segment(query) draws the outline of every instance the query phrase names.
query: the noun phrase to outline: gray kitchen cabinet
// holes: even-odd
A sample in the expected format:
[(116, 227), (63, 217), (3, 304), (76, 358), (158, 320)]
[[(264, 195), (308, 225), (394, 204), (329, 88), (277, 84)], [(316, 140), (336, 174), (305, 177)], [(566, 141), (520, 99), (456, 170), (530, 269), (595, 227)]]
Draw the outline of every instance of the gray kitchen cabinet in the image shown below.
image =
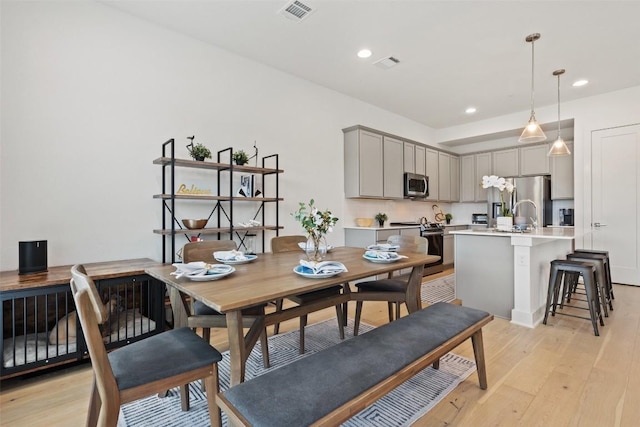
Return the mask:
[[(345, 198), (383, 198), (383, 188), (383, 136), (366, 130), (356, 128), (344, 129), (344, 160)], [(401, 162), (400, 167), (397, 171), (399, 175), (402, 168)], [(402, 153), (399, 161), (402, 162)]]
[(419, 145), (415, 145), (415, 174), (425, 175), (426, 169), (426, 147)]
[(573, 143), (567, 143), (567, 146), (572, 153), (571, 155), (565, 156), (552, 157), (550, 161), (551, 179), (551, 200), (574, 199), (574, 168)]
[(550, 174), (550, 162), (547, 154), (550, 148), (549, 144), (542, 144), (540, 145), (528, 146), (519, 148), (519, 158), (520, 168), (519, 175), (524, 176), (545, 175)]
[(415, 173), (415, 144), (407, 142), (404, 142), (404, 172), (411, 173)]
[(459, 157), (451, 155), (450, 158), (450, 192), (452, 202), (458, 202), (460, 199), (460, 184), (459, 186), (460, 178), (460, 161)]
[(400, 199), (404, 198), (403, 168), (404, 158), (404, 144), (401, 140), (385, 136), (383, 138), (383, 197), (386, 199)]
[(475, 155), (466, 155), (460, 157), (460, 189), (459, 193), (460, 198), (460, 202), (475, 202), (475, 196), (476, 175), (475, 170)]
[(450, 179), (450, 154), (439, 152), (438, 175), (439, 179), (438, 192), (438, 201), (447, 201), (451, 200)]
[(483, 176), (492, 174), (491, 165), (491, 153), (481, 153), (479, 154), (466, 155), (460, 157), (460, 202), (483, 202), (487, 200), (487, 190), (482, 188), (481, 184)]
[(518, 148), (513, 148), (511, 149), (492, 151), (493, 174), (502, 177), (513, 177), (519, 175), (519, 152)]
[(433, 201), (437, 201), (439, 198), (438, 190), (439, 184), (439, 170), (438, 172), (439, 160), (438, 152), (439, 151), (427, 148), (426, 151), (426, 174), (429, 180), (429, 195), (425, 200)]

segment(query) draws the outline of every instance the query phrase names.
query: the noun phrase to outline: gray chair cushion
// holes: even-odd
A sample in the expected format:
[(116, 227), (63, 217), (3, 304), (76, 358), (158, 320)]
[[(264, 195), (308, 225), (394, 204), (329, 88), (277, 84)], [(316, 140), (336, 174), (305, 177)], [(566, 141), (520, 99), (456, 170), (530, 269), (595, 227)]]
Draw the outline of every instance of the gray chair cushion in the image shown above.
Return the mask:
[(289, 297), (289, 299), (299, 304), (303, 304), (307, 302), (314, 301), (324, 297), (328, 297), (340, 294), (343, 286), (335, 286), (333, 287), (327, 288), (314, 291)]
[(110, 352), (108, 356), (115, 377), (120, 390), (124, 390), (154, 381), (197, 369), (218, 362), (222, 359), (222, 355), (189, 328), (184, 327), (154, 335)]
[(255, 426), (307, 426), (395, 373), (487, 316), (487, 312), (445, 303), (438, 303), (390, 323), (252, 379), (231, 388), (224, 392), (225, 397)]
[(370, 291), (377, 292), (381, 291), (392, 292), (398, 292), (405, 293), (409, 282), (395, 279), (381, 279), (383, 280), (370, 281), (366, 282), (356, 283), (356, 287), (357, 287), (359, 291)]

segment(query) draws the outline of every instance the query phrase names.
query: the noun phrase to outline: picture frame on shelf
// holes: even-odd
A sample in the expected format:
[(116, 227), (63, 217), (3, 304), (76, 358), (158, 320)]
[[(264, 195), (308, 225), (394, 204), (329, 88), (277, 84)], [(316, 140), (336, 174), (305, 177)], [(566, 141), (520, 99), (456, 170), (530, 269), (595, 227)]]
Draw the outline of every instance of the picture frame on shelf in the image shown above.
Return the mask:
[(253, 197), (253, 190), (254, 180), (253, 175), (242, 175), (240, 178), (240, 188), (238, 192), (241, 196), (248, 197)]

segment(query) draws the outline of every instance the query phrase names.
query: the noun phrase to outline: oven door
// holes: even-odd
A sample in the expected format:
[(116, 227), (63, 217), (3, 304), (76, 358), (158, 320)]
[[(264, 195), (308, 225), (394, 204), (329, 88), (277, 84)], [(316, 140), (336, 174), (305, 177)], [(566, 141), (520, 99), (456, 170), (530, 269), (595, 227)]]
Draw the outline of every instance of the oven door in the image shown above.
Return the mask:
[(439, 273), (444, 270), (443, 263), (443, 254), (444, 234), (443, 230), (432, 231), (428, 230), (421, 233), (422, 237), (425, 237), (428, 241), (428, 254), (439, 256), (440, 260), (429, 264), (425, 264), (424, 269), (423, 276)]

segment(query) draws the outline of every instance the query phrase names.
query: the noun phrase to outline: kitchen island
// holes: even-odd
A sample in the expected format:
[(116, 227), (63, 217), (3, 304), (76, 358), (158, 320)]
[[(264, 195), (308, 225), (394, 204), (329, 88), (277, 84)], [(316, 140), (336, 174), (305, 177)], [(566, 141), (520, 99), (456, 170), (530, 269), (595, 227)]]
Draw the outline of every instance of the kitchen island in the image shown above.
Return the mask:
[(574, 249), (574, 229), (558, 228), (542, 228), (537, 230), (522, 232), (501, 232), (494, 229), (482, 229), (451, 231), (455, 238), (455, 267), (456, 297), (462, 301), (462, 305), (489, 311), (497, 316), (509, 319), (514, 323), (532, 328), (542, 321), (545, 309), (550, 263), (553, 259), (563, 258)]

